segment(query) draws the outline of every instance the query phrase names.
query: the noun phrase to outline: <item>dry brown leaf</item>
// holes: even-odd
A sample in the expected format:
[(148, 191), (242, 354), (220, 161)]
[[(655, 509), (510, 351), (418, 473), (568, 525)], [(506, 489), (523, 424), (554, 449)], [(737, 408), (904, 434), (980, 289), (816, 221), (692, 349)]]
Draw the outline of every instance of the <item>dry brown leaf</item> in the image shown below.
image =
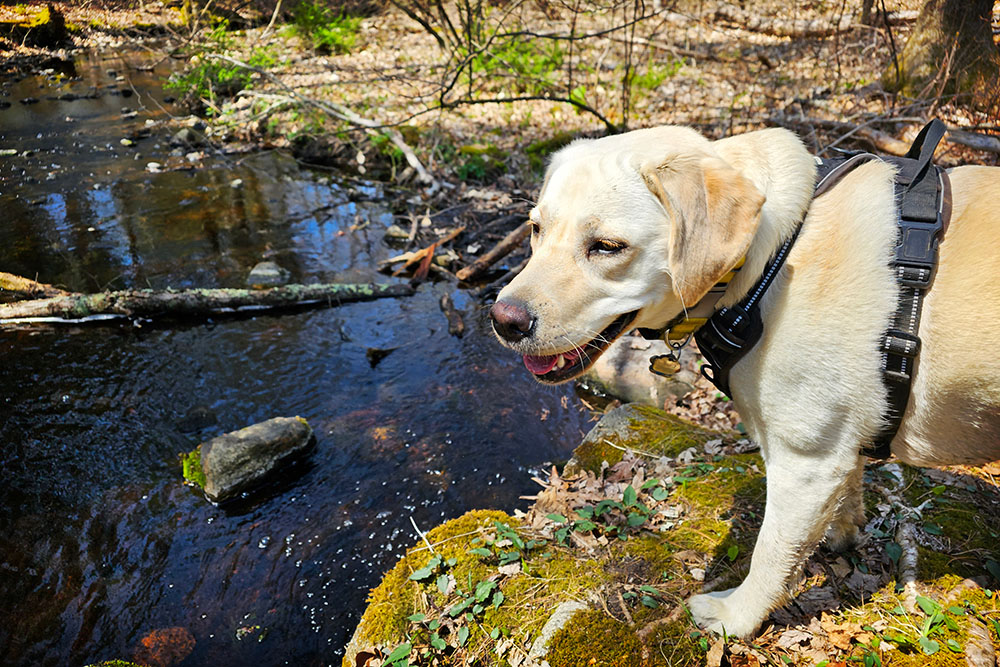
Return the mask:
[(847, 622), (838, 624), (830, 617), (825, 615), (821, 621), (821, 625), (823, 629), (827, 634), (830, 643), (840, 650), (847, 651), (851, 649), (851, 641), (856, 640), (862, 643), (869, 643), (873, 636), (861, 628), (860, 624), (852, 622)]
[(775, 643), (779, 647), (787, 650), (793, 648), (798, 649), (801, 645), (811, 641), (814, 636), (810, 633), (797, 628), (789, 628), (780, 635)]
[(719, 637), (713, 644), (707, 654), (706, 659), (706, 663), (707, 667), (721, 667), (722, 662), (725, 652), (725, 643), (723, 639)]

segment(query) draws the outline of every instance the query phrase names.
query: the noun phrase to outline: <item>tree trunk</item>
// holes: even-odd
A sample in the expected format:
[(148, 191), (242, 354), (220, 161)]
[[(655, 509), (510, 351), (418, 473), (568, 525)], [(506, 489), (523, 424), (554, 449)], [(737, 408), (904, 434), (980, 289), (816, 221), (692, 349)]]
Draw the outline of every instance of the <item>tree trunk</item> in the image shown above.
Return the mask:
[(991, 19), (994, 0), (926, 0), (912, 32), (902, 52), (890, 62), (882, 78), (883, 87), (890, 92), (899, 92), (911, 97), (935, 97), (939, 95), (971, 94), (974, 102), (981, 106), (996, 102), (989, 97), (996, 92), (1000, 56), (992, 38)]
[(196, 289), (175, 291), (165, 290), (130, 290), (89, 294), (74, 294), (0, 305), (0, 324), (28, 320), (70, 320), (105, 319), (109, 316), (150, 318), (157, 317), (201, 317), (242, 309), (291, 307), (309, 305), (330, 306), (385, 297), (408, 296), (415, 291), (406, 284), (386, 285), (362, 284), (319, 284), (315, 285), (289, 285), (267, 289)]

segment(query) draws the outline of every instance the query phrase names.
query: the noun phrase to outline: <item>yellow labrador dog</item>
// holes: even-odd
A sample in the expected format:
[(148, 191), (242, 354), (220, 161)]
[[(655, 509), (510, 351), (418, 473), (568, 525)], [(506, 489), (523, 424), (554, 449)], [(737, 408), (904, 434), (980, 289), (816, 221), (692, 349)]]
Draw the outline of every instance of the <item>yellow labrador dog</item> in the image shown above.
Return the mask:
[[(530, 212), (532, 257), (523, 271), (501, 292), (490, 313), (500, 342), (523, 354), (526, 367), (543, 383), (560, 383), (582, 374), (613, 340), (634, 327), (659, 328), (697, 301), (744, 256), (747, 260), (718, 305), (733, 305), (754, 285), (771, 256), (802, 220), (801, 231), (781, 271), (761, 302), (764, 336), (731, 370), (730, 382), (736, 404), (752, 437), (759, 442), (767, 470), (766, 510), (747, 578), (736, 589), (691, 597), (689, 607), (700, 626), (738, 636), (748, 636), (793, 591), (805, 560), (823, 538), (835, 549), (854, 545), (863, 522), (861, 449), (879, 430), (888, 405), (878, 346), (896, 307), (898, 289), (890, 266), (897, 235), (892, 166), (880, 161), (867, 162), (847, 174), (837, 185), (814, 200), (815, 161), (795, 134), (772, 128), (714, 142), (682, 127), (662, 127), (571, 144), (553, 156), (536, 207)], [(940, 244), (938, 271), (925, 299), (919, 333), (923, 345), (903, 421), (891, 448), (901, 461), (919, 466), (987, 462), (1000, 456), (1000, 168), (965, 166), (949, 170), (953, 199), (952, 219)]]

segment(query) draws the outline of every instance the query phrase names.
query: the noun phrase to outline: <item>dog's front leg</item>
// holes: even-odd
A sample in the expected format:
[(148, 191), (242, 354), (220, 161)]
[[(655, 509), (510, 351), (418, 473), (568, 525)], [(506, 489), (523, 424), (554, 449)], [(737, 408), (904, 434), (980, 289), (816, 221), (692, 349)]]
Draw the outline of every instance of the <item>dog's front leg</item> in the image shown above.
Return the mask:
[(772, 455), (767, 466), (767, 493), (764, 520), (755, 545), (749, 574), (740, 586), (726, 591), (693, 596), (688, 603), (695, 621), (706, 629), (735, 636), (744, 637), (754, 632), (773, 609), (785, 601), (796, 586), (807, 558), (823, 537), (858, 473), (856, 468), (863, 465), (862, 459), (831, 454), (795, 453), (786, 450), (779, 456)]

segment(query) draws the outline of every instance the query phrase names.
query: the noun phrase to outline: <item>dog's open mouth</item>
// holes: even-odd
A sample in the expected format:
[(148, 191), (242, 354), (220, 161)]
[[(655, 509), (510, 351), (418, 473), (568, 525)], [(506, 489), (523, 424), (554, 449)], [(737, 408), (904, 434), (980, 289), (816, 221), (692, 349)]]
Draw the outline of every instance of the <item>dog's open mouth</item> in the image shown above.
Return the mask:
[(523, 360), (526, 367), (541, 382), (555, 384), (569, 380), (585, 372), (610, 345), (632, 325), (639, 311), (634, 311), (618, 317), (592, 340), (571, 350), (551, 355), (524, 355)]

